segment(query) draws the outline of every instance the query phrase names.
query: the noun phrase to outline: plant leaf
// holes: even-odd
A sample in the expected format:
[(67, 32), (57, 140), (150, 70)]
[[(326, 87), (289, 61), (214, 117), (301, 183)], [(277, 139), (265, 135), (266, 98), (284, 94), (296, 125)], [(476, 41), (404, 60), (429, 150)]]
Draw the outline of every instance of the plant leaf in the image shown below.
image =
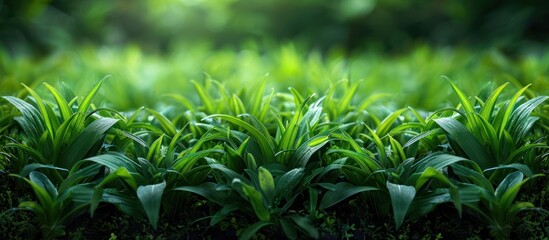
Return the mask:
[(261, 221), (254, 224), (253, 224), (244, 230), (240, 236), (240, 240), (248, 240), (250, 239), (262, 228), (272, 224), (273, 223), (265, 221)]
[(136, 193), (139, 200), (150, 222), (156, 231), (158, 221), (161, 203), (163, 193), (166, 186), (166, 181), (158, 184), (142, 186), (139, 186)]
[(414, 187), (405, 185), (394, 184), (387, 181), (387, 188), (389, 192), (390, 197), (393, 210), (393, 214), (397, 230), (399, 229), (403, 222), (410, 206), (415, 197), (416, 191)]
[(361, 192), (379, 190), (379, 189), (374, 187), (368, 186), (356, 186), (346, 182), (342, 182), (335, 184), (335, 191), (327, 191), (324, 195), (319, 205), (319, 209), (325, 209), (330, 207), (344, 200), (353, 195)]
[(474, 161), (483, 169), (487, 168), (494, 165), (493, 161), (491, 161), (489, 157), (475, 136), (471, 134), (465, 126), (456, 120), (452, 118), (441, 118), (433, 120), (438, 124), (445, 130), (454, 141), (456, 141), (461, 148), (466, 153), (469, 158)]
[(289, 217), (295, 222), (295, 224), (308, 234), (308, 236), (313, 237), (311, 238), (318, 239), (319, 237), (319, 233), (317, 229), (314, 225), (309, 218), (297, 215), (294, 214)]
[(65, 153), (65, 161), (58, 164), (62, 167), (71, 168), (78, 161), (83, 159), (86, 155), (96, 143), (96, 142), (100, 140), (104, 133), (115, 124), (119, 120), (110, 118), (101, 118), (96, 120), (87, 126), (78, 136), (71, 144), (67, 149)]
[(263, 204), (263, 197), (259, 191), (258, 191), (253, 187), (245, 183), (244, 183), (239, 179), (234, 179), (233, 181), (233, 185), (241, 189), (244, 195), (251, 204), (254, 211), (257, 217), (262, 221), (269, 221), (270, 219), (270, 214)]
[(304, 175), (304, 169), (302, 168), (298, 168), (290, 170), (283, 175), (277, 178), (275, 194), (276, 197), (284, 198), (285, 199), (289, 199), (291, 194), (293, 190), (299, 183), (303, 177)]
[(270, 205), (272, 205), (274, 199), (275, 191), (275, 185), (273, 177), (269, 171), (265, 168), (263, 167), (259, 167), (258, 171), (259, 185), (263, 194), (263, 195), (266, 199), (267, 203)]

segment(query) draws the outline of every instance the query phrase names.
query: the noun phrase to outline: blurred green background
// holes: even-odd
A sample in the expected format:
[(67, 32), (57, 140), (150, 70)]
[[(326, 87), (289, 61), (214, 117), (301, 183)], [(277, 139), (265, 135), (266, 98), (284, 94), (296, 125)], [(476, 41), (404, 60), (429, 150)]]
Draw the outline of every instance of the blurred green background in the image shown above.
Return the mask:
[(148, 50), (168, 51), (170, 46), (179, 41), (207, 42), (215, 46), (238, 46), (247, 41), (266, 42), (297, 41), (309, 48), (325, 50), (337, 47), (349, 50), (373, 47), (385, 50), (403, 50), (412, 46), (419, 41), (435, 45), (466, 45), (470, 47), (496, 46), (509, 49), (533, 46), (546, 43), (549, 30), (549, 2), (541, 0), (512, 0), (508, 1), (492, 0), (477, 1), (471, 0), (436, 0), (432, 1), (416, 0), (403, 1), (399, 0), (299, 0), (165, 0), (159, 1), (133, 0), (1, 0), (0, 5), (0, 42), (13, 53), (28, 51), (33, 52), (48, 52), (54, 49), (63, 48), (84, 42), (96, 44), (119, 45), (135, 43)]
[(216, 79), (223, 82), (230, 91), (238, 91), (264, 79), (273, 89), (285, 91), (291, 86), (306, 94), (316, 92), (322, 94), (337, 81), (362, 82), (359, 90), (365, 94), (385, 93), (394, 94), (388, 99), (397, 106), (410, 106), (433, 109), (446, 103), (449, 87), (440, 75), (451, 78), (470, 94), (475, 94), (490, 81), (498, 83), (509, 81), (520, 87), (533, 82), (535, 91), (548, 93), (549, 62), (546, 48), (549, 32), (549, 1), (536, 0), (484, 1), (463, 0), (409, 1), (391, 0), (166, 0), (0, 0), (0, 94), (19, 94), (22, 88), (20, 83), (36, 86), (40, 82), (64, 82), (79, 95), (104, 76), (110, 75), (112, 80), (107, 81), (103, 96), (109, 104), (122, 110), (157, 104), (166, 93), (187, 93), (192, 96), (190, 80)]

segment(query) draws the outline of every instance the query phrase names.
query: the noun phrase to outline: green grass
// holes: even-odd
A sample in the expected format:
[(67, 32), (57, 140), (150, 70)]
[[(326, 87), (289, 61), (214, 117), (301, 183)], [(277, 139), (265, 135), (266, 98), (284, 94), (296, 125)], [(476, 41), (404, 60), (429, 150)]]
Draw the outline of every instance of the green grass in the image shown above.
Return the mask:
[[(429, 238), (450, 237), (460, 231), (452, 227), (456, 222), (471, 221), (479, 224), (462, 224), (470, 238), (541, 238), (549, 236), (549, 228), (542, 223), (548, 216), (546, 194), (535, 189), (547, 189), (548, 142), (547, 59), (529, 56), (511, 62), (495, 51), (476, 54), (466, 50), (434, 50), (420, 46), (405, 56), (344, 56), (337, 53), (301, 55), (290, 43), (266, 55), (253, 50), (236, 52), (227, 50), (213, 51), (205, 47), (187, 53), (177, 52), (164, 56), (147, 56), (135, 47), (122, 50), (83, 48), (75, 58), (60, 53), (43, 61), (36, 69), (29, 68), (30, 59), (18, 58), (2, 62), (4, 70), (0, 117), (2, 178), (9, 179), (1, 199), (6, 206), (1, 214), (25, 222), (30, 211), (35, 235), (42, 238), (91, 237), (83, 228), (87, 222), (99, 227), (103, 237), (115, 237), (116, 226), (147, 225), (146, 238), (194, 235), (205, 237), (230, 229), (234, 237), (249, 238), (352, 237), (362, 234), (386, 238)], [(445, 222), (441, 227), (414, 229), (422, 221), (429, 221), (433, 216)], [(542, 219), (521, 227), (536, 229), (527, 232), (516, 227), (519, 219)], [(11, 228), (3, 238), (26, 236)], [(104, 215), (114, 210), (121, 221), (109, 220)], [(439, 77), (443, 73), (456, 81)], [(535, 194), (530, 198), (525, 197), (522, 192)], [(23, 82), (28, 85), (18, 86), (14, 82)], [(346, 222), (344, 212), (352, 219)], [(101, 80), (107, 73), (113, 76)]]

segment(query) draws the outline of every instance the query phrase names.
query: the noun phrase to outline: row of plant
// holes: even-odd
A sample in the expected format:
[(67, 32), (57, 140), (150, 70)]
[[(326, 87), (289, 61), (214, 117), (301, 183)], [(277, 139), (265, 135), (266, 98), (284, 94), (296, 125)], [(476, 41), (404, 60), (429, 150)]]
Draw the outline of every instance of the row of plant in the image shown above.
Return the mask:
[[(155, 230), (163, 219), (177, 212), (189, 211), (188, 200), (209, 206), (211, 212), (202, 216), (193, 216), (195, 221), (207, 221), (213, 226), (233, 221), (235, 216), (246, 216), (254, 221), (237, 233), (240, 238), (249, 239), (258, 234), (282, 234), (290, 239), (304, 236), (319, 238), (327, 234), (321, 227), (326, 212), (357, 196), (365, 205), (359, 207), (381, 216), (390, 216), (397, 230), (408, 220), (423, 216), (441, 206), (450, 207), (460, 216), (474, 216), (489, 229), (492, 238), (511, 238), (514, 223), (524, 210), (534, 210), (545, 216), (546, 210), (527, 201), (518, 201), (517, 196), (522, 188), (547, 187), (548, 156), (547, 133), (549, 125), (547, 96), (525, 95), (528, 85), (512, 92), (508, 84), (485, 89), (475, 97), (469, 97), (452, 83), (448, 83), (460, 105), (426, 112), (410, 108), (392, 109), (374, 104), (379, 96), (366, 97), (358, 92), (359, 84), (343, 81), (331, 86), (323, 96), (306, 96), (293, 89), (288, 92), (265, 92), (265, 81), (253, 89), (234, 94), (226, 90), (221, 83), (209, 80), (203, 84), (194, 82), (194, 89), (200, 101), (195, 101), (182, 94), (169, 96), (161, 110), (145, 108), (122, 112), (91, 103), (104, 81), (97, 83), (86, 96), (80, 97), (44, 84), (50, 95), (39, 94), (29, 87), (19, 97), (5, 96), (1, 102), (0, 131), (2, 135), (0, 152), (10, 178), (16, 179), (14, 187), (30, 186), (34, 195), (27, 201), (18, 203), (18, 207), (1, 213), (7, 215), (19, 210), (31, 210), (34, 224), (46, 239), (66, 236), (66, 226), (84, 214), (90, 217), (112, 206), (126, 215), (147, 220)], [(548, 229), (545, 225), (541, 236), (549, 236)]]

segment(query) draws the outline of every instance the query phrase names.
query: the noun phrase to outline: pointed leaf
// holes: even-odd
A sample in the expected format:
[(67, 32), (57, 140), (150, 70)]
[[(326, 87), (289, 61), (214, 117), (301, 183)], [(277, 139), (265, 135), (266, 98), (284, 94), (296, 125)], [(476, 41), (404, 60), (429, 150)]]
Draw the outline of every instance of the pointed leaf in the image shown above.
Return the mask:
[(438, 124), (445, 130), (454, 141), (456, 141), (461, 148), (466, 153), (469, 158), (477, 163), (481, 168), (485, 169), (495, 164), (491, 161), (489, 157), (475, 136), (473, 136), (465, 126), (456, 120), (452, 118), (441, 118), (433, 120)]
[(263, 221), (259, 221), (261, 222), (257, 222), (254, 224), (245, 229), (240, 236), (240, 240), (248, 240), (255, 236), (258, 231), (262, 228), (272, 224), (271, 222)]
[(484, 105), (480, 111), (480, 116), (484, 119), (488, 121), (491, 118), (494, 107), (499, 96), (503, 90), (508, 84), (509, 83), (505, 83), (499, 87), (491, 93), (491, 94), (486, 101)]
[(466, 113), (475, 113), (474, 108), (470, 101), (469, 101), (467, 96), (452, 82), (450, 81), (451, 86), (458, 97)]
[(514, 109), (514, 107), (518, 100), (522, 94), (531, 84), (528, 85), (521, 89), (511, 98), (507, 104), (506, 108), (501, 110), (505, 110), (503, 115), (501, 116), (497, 125), (499, 130), (498, 134), (499, 138), (503, 138), (504, 132), (507, 128), (507, 125), (511, 119), (511, 115)]
[(410, 206), (415, 197), (416, 192), (415, 188), (411, 186), (395, 184), (387, 182), (387, 188), (389, 192), (390, 197), (393, 210), (393, 214), (397, 230), (399, 229), (403, 222)]
[(137, 195), (146, 214), (148, 218), (154, 229), (156, 229), (158, 221), (161, 204), (162, 197), (164, 190), (166, 186), (166, 181), (158, 184), (151, 185), (141, 186), (137, 189)]
[(215, 114), (208, 117), (217, 117), (227, 121), (248, 131), (254, 139), (258, 142), (262, 152), (267, 163), (268, 162), (273, 162), (275, 158), (274, 149), (274, 144), (270, 138), (270, 136), (266, 136), (260, 131), (255, 127), (244, 121), (238, 118), (229, 115), (219, 114)]
[(163, 131), (164, 132), (169, 136), (173, 137), (174, 136), (177, 134), (177, 131), (175, 127), (171, 121), (163, 115), (160, 113), (154, 110), (150, 109), (146, 109), (146, 111), (152, 114), (159, 123)]
[(297, 239), (297, 230), (292, 220), (291, 219), (285, 218), (281, 218), (279, 221), (283, 231), (288, 239)]
[(61, 167), (71, 168), (77, 161), (82, 160), (91, 149), (102, 137), (105, 132), (115, 124), (119, 120), (110, 118), (101, 118), (96, 120), (87, 126), (78, 136), (71, 144), (67, 149), (65, 157), (65, 162), (58, 163)]
[(277, 178), (275, 194), (275, 196), (282, 198), (287, 199), (290, 197), (291, 193), (295, 187), (299, 184), (304, 175), (304, 169), (302, 168), (297, 168), (289, 171), (283, 175)]
[(263, 167), (259, 167), (258, 171), (259, 171), (258, 175), (259, 181), (259, 185), (261, 189), (267, 202), (271, 205), (273, 203), (275, 192), (275, 185), (273, 177), (269, 171), (265, 168)]
[(56, 101), (63, 120), (64, 121), (68, 120), (71, 116), (72, 114), (72, 110), (71, 110), (69, 105), (65, 99), (61, 95), (57, 90), (50, 85), (46, 83), (43, 83), (46, 87), (54, 97), (55, 101)]
[(260, 192), (259, 192), (253, 187), (249, 185), (244, 183), (239, 179), (234, 179), (233, 181), (233, 185), (241, 189), (244, 195), (251, 204), (257, 217), (262, 221), (269, 221), (270, 219), (270, 214), (263, 204), (263, 198)]
[(217, 190), (217, 184), (210, 182), (205, 182), (197, 186), (183, 186), (177, 187), (171, 190), (180, 191), (185, 191), (200, 195), (210, 201), (223, 205), (225, 204), (225, 200), (227, 196), (227, 194)]
[(88, 94), (83, 100), (79, 106), (78, 108), (78, 112), (82, 113), (86, 113), (90, 105), (93, 98), (96, 94), (101, 86), (102, 83), (106, 77), (101, 80), (92, 88)]
[(319, 205), (319, 209), (325, 209), (330, 207), (346, 199), (351, 196), (361, 192), (379, 190), (378, 188), (367, 186), (356, 186), (346, 182), (340, 182), (335, 185), (336, 188), (335, 191), (327, 191), (324, 195)]
[(291, 215), (290, 217), (295, 223), (295, 224), (308, 234), (308, 236), (314, 238), (314, 239), (318, 239), (319, 237), (319, 233), (317, 229), (309, 218), (297, 215)]
[(47, 176), (40, 172), (34, 171), (29, 174), (29, 179), (36, 184), (45, 190), (46, 190), (49, 195), (52, 199), (56, 199), (58, 195), (57, 189), (55, 187), (51, 181), (49, 180)]
[(19, 173), (19, 175), (25, 177), (29, 175), (32, 172), (38, 169), (50, 169), (68, 172), (68, 170), (63, 168), (56, 167), (51, 165), (40, 164), (36, 163), (26, 164), (25, 166)]
[(3, 98), (5, 99), (17, 108), (21, 112), (22, 116), (20, 117), (16, 117), (16, 120), (21, 126), (27, 135), (31, 136), (35, 139), (39, 139), (41, 135), (42, 135), (46, 128), (42, 118), (39, 111), (35, 107), (28, 103), (18, 98), (10, 96), (4, 96)]
[(495, 171), (493, 170), (504, 169), (513, 169), (517, 170), (521, 172), (527, 177), (531, 177), (534, 175), (530, 168), (527, 165), (518, 163), (514, 163), (512, 164), (502, 165), (484, 170), (484, 172)]

